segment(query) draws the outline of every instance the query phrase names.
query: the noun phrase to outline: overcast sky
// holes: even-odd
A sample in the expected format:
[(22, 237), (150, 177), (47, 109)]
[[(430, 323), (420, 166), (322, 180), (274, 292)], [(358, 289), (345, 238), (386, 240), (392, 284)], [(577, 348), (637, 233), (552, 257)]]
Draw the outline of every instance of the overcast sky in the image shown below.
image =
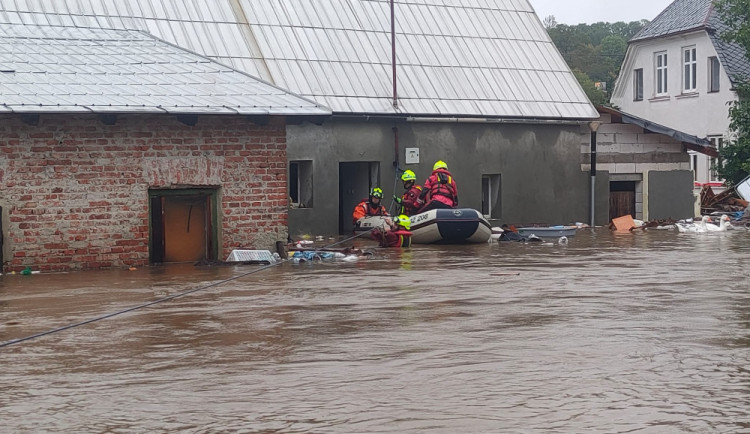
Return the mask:
[(549, 15), (553, 15), (558, 23), (571, 25), (583, 23), (606, 22), (615, 22), (620, 21), (629, 22), (643, 19), (652, 20), (674, 0), (529, 0), (541, 21)]

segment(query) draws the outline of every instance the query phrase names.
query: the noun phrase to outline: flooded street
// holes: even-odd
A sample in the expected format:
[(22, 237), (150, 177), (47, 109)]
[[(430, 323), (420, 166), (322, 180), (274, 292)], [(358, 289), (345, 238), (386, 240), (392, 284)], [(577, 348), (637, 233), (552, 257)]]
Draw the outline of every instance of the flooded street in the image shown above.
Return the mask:
[[(4, 432), (376, 432), (629, 432), (662, 433), (750, 431), (750, 231), (692, 234), (656, 230), (623, 234), (582, 230), (565, 245), (486, 244), (466, 246), (416, 246), (408, 250), (377, 250), (375, 257), (354, 262), (285, 263), (250, 275), (256, 266), (198, 267), (187, 265), (26, 276), (0, 276), (0, 343), (103, 316), (191, 289), (199, 290), (171, 300), (20, 343), (0, 348), (0, 417)], [(209, 287), (237, 275), (242, 277)]]

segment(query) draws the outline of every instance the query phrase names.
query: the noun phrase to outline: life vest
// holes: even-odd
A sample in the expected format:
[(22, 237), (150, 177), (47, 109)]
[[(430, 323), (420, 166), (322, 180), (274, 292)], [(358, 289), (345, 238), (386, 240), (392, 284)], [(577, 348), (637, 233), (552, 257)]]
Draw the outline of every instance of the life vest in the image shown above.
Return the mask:
[(388, 216), (389, 214), (384, 206), (380, 205), (376, 208), (373, 208), (370, 206), (369, 199), (365, 199), (357, 205), (354, 210), (353, 215), (353, 220), (355, 224), (361, 218), (371, 216)]
[(384, 232), (378, 229), (377, 229), (372, 232), (372, 238), (380, 242), (380, 247), (410, 247), (412, 233), (404, 229), (390, 230)]
[(446, 204), (452, 207), (457, 204), (457, 188), (450, 172), (444, 169), (438, 169), (432, 172), (425, 185), (425, 189), (428, 189), (428, 199), (426, 202), (437, 200)]
[(412, 215), (416, 214), (423, 204), (422, 200), (420, 198), (423, 188), (423, 187), (418, 185), (414, 185), (402, 195), (402, 199), (399, 214)]

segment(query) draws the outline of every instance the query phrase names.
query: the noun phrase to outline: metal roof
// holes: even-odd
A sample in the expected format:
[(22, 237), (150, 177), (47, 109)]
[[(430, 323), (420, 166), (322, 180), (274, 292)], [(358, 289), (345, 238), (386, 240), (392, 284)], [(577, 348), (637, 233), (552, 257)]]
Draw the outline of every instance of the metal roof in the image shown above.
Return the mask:
[(0, 83), (0, 111), (28, 113), (55, 112), (218, 114), (326, 115), (331, 112), (314, 103), (198, 55), (159, 40), (140, 31), (10, 24), (0, 16)]
[(705, 28), (707, 17), (712, 4), (712, 0), (675, 0), (632, 38), (631, 42), (659, 37), (667, 35)]
[(747, 57), (745, 49), (740, 44), (724, 42), (721, 37), (721, 33), (730, 29), (723, 23), (712, 0), (675, 0), (652, 21), (637, 33), (630, 41), (630, 43), (694, 31), (707, 31), (710, 38), (716, 50), (722, 64), (733, 83), (740, 77), (750, 77), (750, 61)]
[(70, 1), (48, 0), (0, 0), (0, 16), (11, 22), (44, 23), (76, 27), (138, 29), (174, 44), (202, 54), (332, 108), (335, 113), (349, 113), (566, 119), (593, 119), (598, 115), (546, 32), (527, 0), (395, 0), (399, 108), (392, 107), (390, 0), (85, 0)]

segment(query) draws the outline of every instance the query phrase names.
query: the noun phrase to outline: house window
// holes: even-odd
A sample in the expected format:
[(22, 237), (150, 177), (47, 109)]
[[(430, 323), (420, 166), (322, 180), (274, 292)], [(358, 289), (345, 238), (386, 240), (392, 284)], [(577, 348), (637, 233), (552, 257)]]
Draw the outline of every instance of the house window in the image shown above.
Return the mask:
[(697, 77), (696, 79), (697, 72), (696, 49), (695, 47), (687, 47), (683, 49), (683, 88), (684, 92), (695, 92), (697, 88)]
[(290, 206), (294, 208), (313, 208), (313, 165), (310, 159), (305, 161), (291, 161), (289, 165), (289, 196)]
[[(709, 160), (709, 182), (719, 182), (723, 181), (719, 178), (719, 176), (716, 168), (722, 164), (721, 158), (715, 158), (711, 157)], [(722, 150), (724, 138), (721, 136), (708, 137), (708, 138), (714, 148), (718, 151)]]
[(500, 193), (501, 179), (501, 175), (497, 174), (491, 175), (482, 175), (482, 214), (487, 218), (492, 218), (496, 219), (501, 217), (501, 197)]
[(656, 79), (656, 96), (662, 96), (667, 95), (668, 91), (668, 84), (667, 53), (665, 52), (655, 53)]
[(643, 69), (634, 69), (634, 101), (643, 101)]
[(709, 92), (720, 92), (720, 65), (718, 57), (713, 56), (708, 58), (709, 64)]

